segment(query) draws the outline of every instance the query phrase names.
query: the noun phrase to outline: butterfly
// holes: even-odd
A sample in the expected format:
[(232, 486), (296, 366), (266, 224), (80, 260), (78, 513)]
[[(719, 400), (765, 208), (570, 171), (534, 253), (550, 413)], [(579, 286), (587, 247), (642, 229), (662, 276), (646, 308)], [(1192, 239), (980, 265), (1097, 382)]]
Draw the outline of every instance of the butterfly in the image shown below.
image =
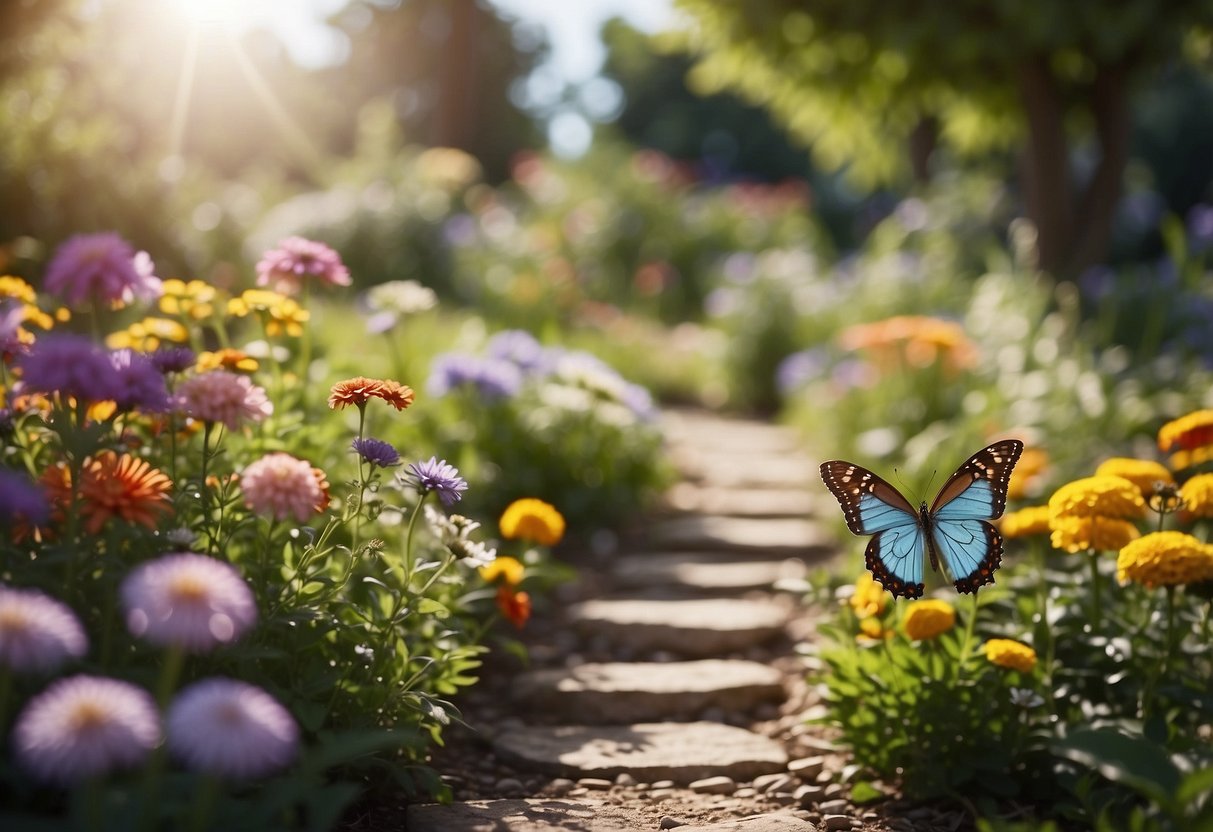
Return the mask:
[(975, 453), (948, 478), (929, 508), (924, 501), (917, 510), (898, 490), (869, 470), (853, 463), (839, 460), (828, 461), (819, 466), (823, 481), (839, 502), (850, 530), (857, 535), (872, 535), (865, 554), (866, 565), (878, 582), (895, 596), (917, 598), (923, 594), (924, 547), (933, 571), (938, 571), (941, 557), (959, 593), (975, 593), (980, 586), (993, 583), (993, 572), (999, 567), (1004, 546), (999, 532), (988, 522), (1003, 515), (1011, 473), (1023, 450), (1022, 441), (1010, 439), (997, 442)]

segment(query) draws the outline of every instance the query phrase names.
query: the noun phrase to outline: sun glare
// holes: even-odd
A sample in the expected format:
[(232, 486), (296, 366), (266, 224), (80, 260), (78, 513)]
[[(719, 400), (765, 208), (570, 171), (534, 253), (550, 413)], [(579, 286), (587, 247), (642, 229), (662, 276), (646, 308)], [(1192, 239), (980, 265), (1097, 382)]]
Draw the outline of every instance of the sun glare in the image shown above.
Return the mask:
[(251, 21), (256, 17), (258, 2), (254, 0), (176, 0), (178, 6), (186, 17), (199, 24), (217, 24), (232, 26)]

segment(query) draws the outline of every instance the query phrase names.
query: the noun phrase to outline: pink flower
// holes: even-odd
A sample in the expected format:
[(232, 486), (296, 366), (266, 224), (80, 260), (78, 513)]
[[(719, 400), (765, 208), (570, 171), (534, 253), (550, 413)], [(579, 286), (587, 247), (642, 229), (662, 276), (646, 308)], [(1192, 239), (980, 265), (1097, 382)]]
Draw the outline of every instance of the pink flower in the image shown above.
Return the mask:
[(221, 423), (235, 431), (246, 421), (261, 422), (273, 412), (273, 404), (269, 401), (264, 389), (253, 384), (248, 377), (224, 370), (213, 370), (187, 379), (178, 387), (178, 406), (184, 413), (198, 420)]
[(79, 308), (93, 301), (108, 304), (128, 303), (135, 298), (145, 301), (159, 297), (163, 291), (161, 282), (154, 274), (152, 261), (145, 252), (136, 253), (129, 244), (116, 233), (105, 232), (73, 236), (59, 247), (47, 268), (44, 284), (47, 291), (64, 299), (70, 306)]
[(108, 678), (79, 675), (58, 681), (30, 701), (16, 719), (12, 734), (15, 755), (22, 768), (40, 780), (67, 785), (104, 774), (116, 768), (133, 766), (143, 761), (161, 740), (159, 715), (151, 696), (144, 690), (128, 683)]
[(143, 564), (130, 573), (122, 583), (120, 590), (130, 632), (155, 644), (180, 646), (194, 652), (206, 651), (222, 643), (232, 642), (246, 632), (256, 621), (257, 611), (253, 593), (236, 569), (225, 562), (196, 553), (174, 553)]
[(256, 266), (258, 286), (269, 286), (272, 290), (289, 295), (297, 294), (303, 284), (304, 279), (310, 276), (322, 283), (338, 286), (349, 286), (353, 280), (337, 253), (325, 244), (294, 236), (281, 241), (278, 248), (266, 252)]
[(311, 516), (324, 510), (329, 502), (327, 483), (323, 473), (306, 461), (281, 452), (275, 452), (247, 466), (242, 475), (240, 484), (247, 503), (256, 513), (269, 516), (277, 520), (293, 518), (299, 522), (306, 522)]
[(0, 586), (0, 664), (16, 671), (51, 671), (69, 659), (82, 657), (87, 649), (87, 639), (80, 623), (71, 610), (61, 602), (35, 590), (23, 590)]
[(282, 768), (293, 760), (298, 750), (299, 728), (290, 713), (275, 699), (263, 690), (243, 682), (222, 678), (210, 678), (195, 683), (181, 691), (170, 707), (167, 715), (168, 747), (189, 769), (213, 775), (243, 779), (262, 776)]

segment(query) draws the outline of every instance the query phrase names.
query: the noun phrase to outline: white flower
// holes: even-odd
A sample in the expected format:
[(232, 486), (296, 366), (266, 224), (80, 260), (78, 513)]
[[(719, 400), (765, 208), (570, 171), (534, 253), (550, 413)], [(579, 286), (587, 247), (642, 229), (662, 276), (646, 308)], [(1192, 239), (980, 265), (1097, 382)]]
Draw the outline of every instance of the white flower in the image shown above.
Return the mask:
[(264, 776), (288, 765), (296, 757), (299, 740), (299, 728), (293, 717), (277, 700), (261, 689), (243, 682), (222, 678), (211, 678), (197, 682), (182, 690), (170, 707), (167, 716), (168, 749), (190, 769), (214, 775), (242, 779)]
[(249, 586), (231, 565), (213, 558), (193, 553), (175, 553), (140, 565), (121, 583), (120, 594), (127, 613), (127, 623), (131, 633), (159, 645), (177, 645), (193, 651), (204, 651), (236, 639), (252, 626), (257, 617), (255, 598)]
[(53, 670), (69, 659), (83, 656), (87, 648), (87, 639), (82, 626), (72, 611), (64, 604), (38, 591), (14, 589), (0, 586), (0, 663), (16, 671), (46, 671)]
[(1044, 703), (1044, 699), (1034, 691), (1024, 688), (1016, 688), (1012, 687), (1010, 691), (1010, 700), (1012, 704), (1026, 710), (1038, 707)]

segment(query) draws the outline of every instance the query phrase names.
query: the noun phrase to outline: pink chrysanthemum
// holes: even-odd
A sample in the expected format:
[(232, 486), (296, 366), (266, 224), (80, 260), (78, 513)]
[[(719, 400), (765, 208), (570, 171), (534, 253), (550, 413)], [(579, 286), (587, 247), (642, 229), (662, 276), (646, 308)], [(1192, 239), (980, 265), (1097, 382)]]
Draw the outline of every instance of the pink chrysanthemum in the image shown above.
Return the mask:
[(87, 649), (87, 638), (79, 620), (65, 604), (38, 591), (17, 589), (0, 586), (0, 664), (14, 671), (45, 672), (55, 669), (69, 659), (82, 657)]
[(129, 302), (136, 298), (146, 301), (160, 296), (163, 291), (161, 281), (154, 275), (152, 261), (145, 252), (137, 252), (115, 232), (75, 235), (59, 247), (47, 268), (44, 285), (47, 291), (65, 300), (69, 306), (79, 308), (93, 301), (112, 304)]
[(253, 592), (234, 567), (217, 559), (194, 553), (175, 553), (140, 565), (127, 576), (120, 590), (130, 632), (158, 645), (176, 645), (195, 652), (206, 651), (220, 644), (235, 641), (256, 622), (257, 611)]
[(311, 516), (324, 510), (328, 504), (327, 482), (321, 472), (306, 461), (281, 452), (275, 452), (245, 467), (240, 483), (247, 504), (254, 512), (280, 520), (294, 519), (299, 522), (306, 522)]
[(273, 413), (273, 404), (269, 401), (264, 389), (255, 385), (245, 376), (223, 370), (214, 370), (189, 378), (178, 387), (178, 403), (181, 410), (193, 418), (205, 421), (222, 423), (231, 430), (237, 430), (245, 422), (260, 422)]
[(16, 719), (12, 735), (13, 748), (19, 765), (39, 780), (66, 785), (104, 774), (110, 770), (137, 765), (159, 744), (161, 736), (159, 715), (151, 696), (144, 690), (128, 683), (109, 678), (80, 675), (58, 681), (30, 701)]
[(351, 276), (336, 252), (325, 244), (296, 236), (280, 241), (278, 248), (266, 252), (256, 266), (257, 286), (266, 286), (282, 294), (293, 295), (298, 293), (305, 279), (312, 278), (322, 283), (339, 286), (351, 286)]
[(299, 729), (293, 717), (277, 700), (261, 689), (243, 682), (224, 678), (210, 678), (195, 683), (181, 691), (168, 710), (167, 719), (168, 747), (189, 769), (217, 776), (244, 779), (260, 777), (281, 769), (296, 757), (299, 739)]

